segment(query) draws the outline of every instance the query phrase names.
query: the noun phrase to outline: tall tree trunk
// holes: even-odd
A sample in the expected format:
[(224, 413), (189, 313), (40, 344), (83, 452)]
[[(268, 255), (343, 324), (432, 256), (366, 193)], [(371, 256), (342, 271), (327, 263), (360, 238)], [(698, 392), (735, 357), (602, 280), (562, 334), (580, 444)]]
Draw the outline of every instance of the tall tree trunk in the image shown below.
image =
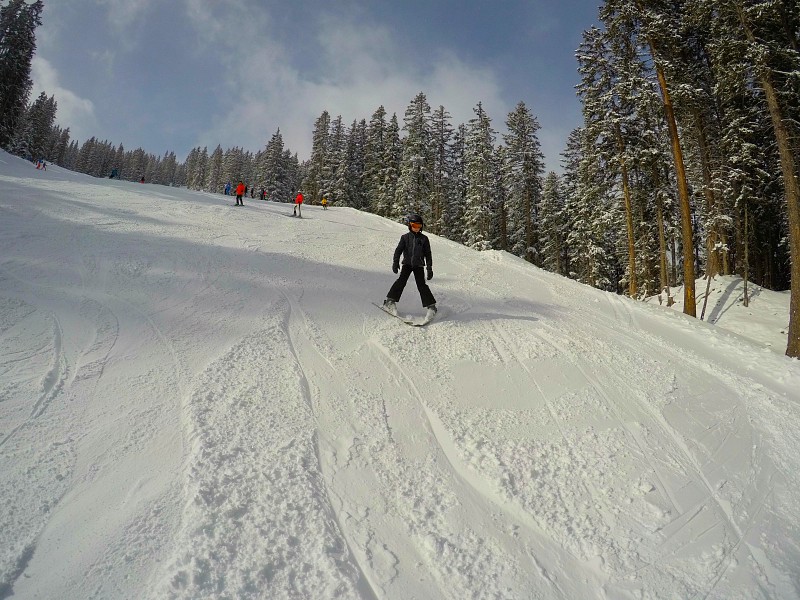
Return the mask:
[[(800, 183), (798, 179), (796, 162), (792, 151), (791, 140), (788, 129), (784, 121), (781, 107), (773, 82), (771, 70), (764, 66), (758, 70), (758, 79), (766, 98), (780, 157), (787, 207), (791, 269), (791, 286), (790, 315), (786, 355), (793, 357), (800, 357)], [(738, 15), (748, 41), (752, 44), (756, 44), (756, 38), (748, 22), (742, 4), (736, 3)]]
[(676, 241), (674, 233), (671, 233), (670, 237), (671, 241), (671, 281), (673, 285), (677, 285), (678, 280), (677, 273), (677, 260)]
[(749, 294), (748, 290), (749, 270), (749, 212), (747, 203), (745, 201), (744, 212), (744, 227), (743, 270), (744, 292), (744, 307), (749, 307)]
[[(670, 137), (681, 212), (681, 229), (683, 258), (684, 290), (684, 313), (691, 316), (696, 317), (694, 248), (693, 240), (691, 210), (687, 180), (677, 124), (671, 98), (663, 68), (660, 64), (653, 40), (648, 37), (648, 42), (653, 60), (661, 92)], [(637, 0), (637, 4), (641, 12), (645, 12), (642, 0)]]
[(659, 298), (662, 291), (667, 293), (667, 306), (671, 306), (674, 302), (671, 294), (668, 277), (667, 266), (667, 252), (663, 213), (663, 199), (660, 193), (657, 193), (657, 213), (659, 244), (659, 263), (660, 285)]
[[(681, 228), (684, 275), (684, 313), (691, 316), (696, 317), (694, 250), (692, 227), (691, 208), (687, 180), (677, 124), (664, 70), (657, 53), (655, 41), (652, 36), (646, 36), (656, 72), (662, 97), (666, 119), (670, 136), (675, 172), (678, 188), (681, 216)], [(635, 0), (640, 13), (644, 17), (647, 13), (644, 0)]]
[(524, 209), (525, 215), (524, 219), (525, 235), (525, 241), (526, 245), (524, 258), (530, 263), (535, 264), (535, 257), (532, 250), (534, 241), (532, 216), (533, 202), (531, 195), (530, 190), (526, 189), (524, 199)]
[(615, 131), (617, 142), (623, 190), (623, 196), (625, 209), (628, 244), (629, 274), (629, 296), (635, 299), (637, 292), (636, 261), (635, 237), (632, 210), (632, 202), (630, 188), (628, 171), (624, 157), (625, 146), (619, 124), (615, 124)]
[[(665, 112), (670, 135), (681, 209), (681, 226), (683, 253), (684, 277), (684, 313), (696, 318), (695, 284), (695, 276), (691, 212), (687, 180), (676, 120), (663, 69), (656, 63), (657, 75), (661, 89)], [(653, 48), (651, 43), (651, 52)]]

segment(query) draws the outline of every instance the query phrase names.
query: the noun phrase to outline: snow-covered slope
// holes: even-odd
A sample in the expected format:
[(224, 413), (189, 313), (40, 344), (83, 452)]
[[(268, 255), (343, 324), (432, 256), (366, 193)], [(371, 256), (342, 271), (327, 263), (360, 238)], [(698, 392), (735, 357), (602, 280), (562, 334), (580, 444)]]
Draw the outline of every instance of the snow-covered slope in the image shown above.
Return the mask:
[[(439, 319), (425, 329), (408, 327), (370, 305), (383, 299), (393, 279), (389, 266), (402, 225), (347, 209), (306, 207), (303, 220), (290, 218), (288, 206), (251, 200), (237, 208), (224, 196), (86, 177), (52, 167), (45, 173), (2, 153), (0, 170), (0, 597), (29, 598), (799, 598), (800, 585), (800, 364), (721, 329), (652, 305), (628, 301), (546, 273), (502, 252), (478, 253), (431, 235)], [(412, 281), (399, 305), (403, 313), (423, 313)]]
[[(760, 346), (782, 354), (786, 351), (788, 335), (790, 291), (777, 292), (763, 288), (751, 282), (748, 285), (749, 306), (745, 306), (745, 286), (742, 278), (735, 276), (715, 276), (710, 283), (705, 279), (697, 279), (695, 287), (697, 302), (697, 317), (746, 338)], [(669, 309), (679, 312), (683, 312), (683, 286), (671, 289), (674, 303)], [(660, 298), (662, 306), (666, 307), (667, 299), (665, 293)], [(658, 295), (647, 299), (651, 303), (659, 303)], [(702, 311), (705, 303), (705, 315)]]

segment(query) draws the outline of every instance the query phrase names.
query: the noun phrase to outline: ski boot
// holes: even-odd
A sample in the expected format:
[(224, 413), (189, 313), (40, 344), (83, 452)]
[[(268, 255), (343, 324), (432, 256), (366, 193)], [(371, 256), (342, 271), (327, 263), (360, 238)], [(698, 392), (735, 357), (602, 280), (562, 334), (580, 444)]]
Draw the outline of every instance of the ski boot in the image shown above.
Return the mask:
[(425, 318), (425, 322), (430, 322), (435, 316), (437, 312), (437, 308), (435, 304), (434, 304), (427, 307), (427, 310)]
[(390, 299), (391, 298), (386, 298), (383, 303), (383, 307), (385, 311), (395, 316), (398, 315), (395, 301)]

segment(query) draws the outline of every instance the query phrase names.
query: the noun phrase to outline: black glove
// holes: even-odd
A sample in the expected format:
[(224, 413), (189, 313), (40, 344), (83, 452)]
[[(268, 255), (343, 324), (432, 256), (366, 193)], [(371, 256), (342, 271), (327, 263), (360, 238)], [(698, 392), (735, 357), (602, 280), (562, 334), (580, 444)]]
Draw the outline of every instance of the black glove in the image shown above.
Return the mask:
[(427, 280), (431, 280), (433, 277), (433, 272), (432, 267), (428, 267), (427, 272)]
[(392, 268), (393, 273), (397, 274), (399, 272), (400, 266), (399, 268), (399, 263), (393, 263)]

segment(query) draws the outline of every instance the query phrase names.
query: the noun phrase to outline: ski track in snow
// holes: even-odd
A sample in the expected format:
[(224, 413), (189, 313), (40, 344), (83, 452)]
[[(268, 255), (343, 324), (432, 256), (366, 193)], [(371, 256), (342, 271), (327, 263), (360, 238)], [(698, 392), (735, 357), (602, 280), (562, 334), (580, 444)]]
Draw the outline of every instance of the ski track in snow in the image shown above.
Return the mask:
[[(720, 333), (700, 339), (694, 322), (560, 279), (499, 252), (476, 253), (433, 236), (437, 277), (431, 282), (442, 311), (428, 328), (408, 328), (370, 307), (392, 283), (387, 264), (402, 226), (349, 210), (308, 211), (308, 220), (282, 219), (288, 205), (251, 202), (243, 210), (220, 205), (220, 196), (87, 178), (54, 168), (36, 179), (19, 176), (12, 158), (0, 167), (0, 228), (0, 474), (0, 597), (141, 598), (546, 598), (800, 598), (799, 431), (797, 396), (784, 395), (800, 377), (777, 356), (762, 357), (759, 372), (745, 372), (752, 349), (732, 345)], [(413, 282), (402, 297), (401, 312), (420, 313)], [(29, 203), (12, 202), (26, 190), (36, 190)]]
[[(632, 366), (642, 345), (641, 335), (626, 349), (625, 336), (620, 336), (616, 326), (610, 332), (591, 326), (587, 332), (576, 331), (565, 338), (563, 329), (552, 322), (545, 322), (539, 337), (551, 345), (554, 352), (563, 354), (615, 418), (639, 455), (643, 457), (655, 479), (655, 487), (645, 481), (643, 491), (663, 493), (666, 507), (662, 514), (671, 521), (658, 527), (657, 532), (665, 532), (680, 524), (660, 544), (668, 550), (653, 549), (653, 557), (634, 557), (646, 561), (646, 566), (635, 567), (634, 572), (641, 577), (643, 569), (662, 572), (654, 576), (658, 579), (669, 574), (669, 560), (676, 552), (671, 546), (684, 549), (696, 539), (687, 539), (686, 529), (696, 535), (698, 515), (710, 511), (711, 515), (703, 517), (700, 536), (716, 534), (720, 539), (714, 543), (717, 553), (711, 556), (701, 556), (696, 579), (681, 592), (688, 597), (711, 597), (730, 566), (749, 559), (765, 572), (776, 572), (760, 553), (735, 556), (755, 521), (771, 497), (776, 475), (786, 483), (770, 460), (759, 453), (743, 465), (744, 473), (734, 471), (717, 475), (713, 483), (704, 470), (732, 435), (741, 435), (740, 431), (727, 431), (724, 438), (709, 455), (701, 448), (690, 448), (684, 436), (675, 430), (658, 408), (660, 401), (646, 390), (637, 391), (641, 370), (613, 368), (620, 359)], [(688, 389), (706, 379), (706, 394), (730, 398), (734, 396), (727, 383), (723, 383), (715, 373), (692, 370), (680, 373), (651, 365), (647, 372), (668, 382), (672, 377), (673, 387), (680, 388), (685, 382)], [(613, 313), (612, 323), (635, 324), (635, 317), (627, 301), (609, 295)], [(675, 498), (678, 491), (685, 497), (687, 488), (691, 488), (697, 502), (687, 505)], [(669, 348), (652, 343), (654, 352), (660, 347), (662, 354), (678, 359), (678, 353)], [(749, 506), (737, 506), (736, 498), (747, 498)], [(614, 348), (602, 341), (614, 333)], [(725, 589), (719, 597), (731, 597), (735, 590)], [(724, 410), (745, 412), (739, 404)], [(673, 590), (677, 582), (667, 580), (663, 582)], [(677, 477), (686, 479), (680, 485), (672, 480)], [(680, 576), (686, 578), (686, 567), (682, 566)], [(723, 465), (714, 465), (715, 470), (725, 470)], [(584, 321), (571, 319), (570, 325)], [(754, 440), (753, 449), (758, 448), (758, 440)], [(745, 481), (728, 480), (727, 476)], [(771, 586), (765, 578), (765, 589)], [(623, 566), (617, 572), (631, 568)], [(612, 556), (619, 552), (615, 547)]]

